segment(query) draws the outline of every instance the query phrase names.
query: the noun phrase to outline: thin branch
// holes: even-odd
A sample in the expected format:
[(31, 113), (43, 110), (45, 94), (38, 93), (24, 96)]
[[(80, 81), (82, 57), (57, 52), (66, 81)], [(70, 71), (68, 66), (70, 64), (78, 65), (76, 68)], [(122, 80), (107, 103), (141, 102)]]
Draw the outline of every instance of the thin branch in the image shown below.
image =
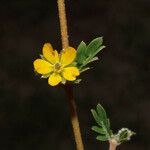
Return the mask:
[(61, 32), (62, 46), (63, 48), (67, 48), (69, 45), (68, 35), (67, 26), (67, 22), (65, 8), (65, 4), (64, 0), (60, 0), (56, 1), (58, 2), (58, 8), (59, 14), (60, 26)]
[(75, 139), (76, 145), (77, 150), (84, 150), (84, 146), (82, 140), (80, 129), (78, 117), (77, 113), (76, 108), (75, 100), (73, 94), (73, 89), (71, 85), (70, 84), (66, 84), (65, 87), (66, 92), (68, 99), (69, 106), (71, 117), (72, 126)]
[[(65, 86), (65, 90), (68, 98), (69, 108), (70, 108), (71, 120), (73, 131), (75, 139), (76, 145), (77, 150), (84, 150), (84, 146), (82, 140), (79, 124), (78, 116), (77, 114), (75, 100), (73, 94), (73, 89), (71, 85), (70, 84), (66, 84)], [(61, 32), (62, 46), (63, 49), (67, 48), (69, 45), (68, 35), (67, 28), (67, 22), (65, 9), (65, 5), (64, 0), (59, 0), (57, 1), (58, 5), (59, 16)]]

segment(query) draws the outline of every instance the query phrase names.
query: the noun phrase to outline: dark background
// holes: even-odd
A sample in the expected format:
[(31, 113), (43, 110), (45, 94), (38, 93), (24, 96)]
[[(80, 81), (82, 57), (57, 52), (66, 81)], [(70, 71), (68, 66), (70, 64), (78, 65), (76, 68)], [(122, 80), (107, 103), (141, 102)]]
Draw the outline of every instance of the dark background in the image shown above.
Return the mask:
[[(150, 37), (150, 0), (66, 0), (66, 5), (69, 30), (70, 45), (76, 47), (83, 40), (88, 43), (93, 39), (99, 36), (104, 36), (104, 44), (108, 47), (99, 54), (100, 61), (92, 64), (93, 69), (81, 75), (83, 80), (80, 85), (75, 86), (75, 94), (81, 128), (86, 150), (90, 150), (107, 149), (108, 143), (95, 141), (96, 134), (90, 129), (94, 122), (90, 112), (90, 109), (101, 103), (106, 109), (112, 123), (112, 128), (116, 131), (122, 127), (128, 127), (138, 134), (132, 138), (131, 142), (122, 145), (117, 149), (128, 150), (146, 150), (150, 149), (149, 139), (150, 135), (150, 115), (149, 87), (150, 65), (149, 53), (150, 47), (149, 41)], [(54, 47), (59, 50), (61, 49), (61, 44), (58, 18), (56, 1), (54, 0), (0, 0), (0, 150), (75, 150), (67, 103), (64, 89), (60, 87), (52, 88), (47, 84), (47, 80), (41, 79), (34, 74), (32, 61), (39, 57), (42, 47), (45, 42), (51, 42)]]

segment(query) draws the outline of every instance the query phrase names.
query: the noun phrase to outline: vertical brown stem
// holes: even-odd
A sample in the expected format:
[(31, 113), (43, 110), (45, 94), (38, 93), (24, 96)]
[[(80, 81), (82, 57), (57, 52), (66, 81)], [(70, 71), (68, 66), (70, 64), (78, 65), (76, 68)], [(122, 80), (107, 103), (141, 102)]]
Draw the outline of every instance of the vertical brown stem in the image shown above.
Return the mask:
[(71, 117), (72, 126), (75, 139), (76, 145), (77, 150), (84, 150), (84, 148), (81, 135), (79, 124), (79, 122), (76, 110), (76, 106), (73, 94), (73, 89), (71, 85), (70, 84), (66, 84), (65, 87), (66, 92), (68, 99), (69, 106)]
[[(83, 142), (82, 141), (80, 129), (79, 124), (78, 116), (76, 111), (76, 107), (75, 100), (73, 94), (73, 89), (71, 85), (70, 84), (66, 84), (65, 86), (65, 90), (68, 98), (69, 108), (70, 108), (71, 120), (73, 131), (75, 139), (76, 145), (77, 150), (84, 150)], [(61, 32), (62, 43), (62, 47), (63, 49), (68, 47), (69, 45), (68, 35), (67, 28), (67, 22), (65, 9), (65, 5), (64, 0), (57, 0), (58, 6), (59, 16)]]
[(116, 150), (116, 149), (118, 145), (117, 141), (113, 139), (109, 141), (109, 150)]
[(60, 22), (61, 36), (62, 42), (62, 46), (63, 48), (67, 48), (69, 46), (68, 33), (67, 26), (67, 22), (65, 8), (65, 4), (64, 0), (59, 0), (57, 1), (58, 5), (59, 17)]

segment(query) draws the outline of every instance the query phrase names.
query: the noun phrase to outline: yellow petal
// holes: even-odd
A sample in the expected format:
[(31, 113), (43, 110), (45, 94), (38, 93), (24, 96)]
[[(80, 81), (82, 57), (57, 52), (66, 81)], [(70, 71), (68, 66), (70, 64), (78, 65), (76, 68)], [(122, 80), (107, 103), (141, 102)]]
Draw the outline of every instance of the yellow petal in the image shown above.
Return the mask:
[(78, 68), (76, 67), (67, 67), (66, 69), (65, 67), (62, 73), (63, 76), (66, 80), (73, 81), (77, 78), (75, 77), (78, 76), (80, 74)]
[(76, 50), (74, 48), (70, 47), (69, 47), (65, 49), (64, 49), (61, 54), (61, 60), (60, 60), (62, 65), (65, 66), (66, 66), (72, 63), (74, 60), (76, 56)]
[(47, 74), (51, 72), (52, 70), (52, 65), (48, 62), (44, 60), (40, 59), (36, 59), (33, 64), (34, 64), (34, 67), (35, 71), (36, 71), (40, 74)]
[(58, 62), (59, 60), (59, 56), (57, 51), (55, 50), (54, 52), (52, 45), (49, 43), (45, 43), (43, 47), (43, 55), (49, 62), (53, 64)]
[(55, 86), (59, 84), (62, 80), (61, 76), (58, 74), (54, 73), (49, 77), (48, 82), (51, 86)]

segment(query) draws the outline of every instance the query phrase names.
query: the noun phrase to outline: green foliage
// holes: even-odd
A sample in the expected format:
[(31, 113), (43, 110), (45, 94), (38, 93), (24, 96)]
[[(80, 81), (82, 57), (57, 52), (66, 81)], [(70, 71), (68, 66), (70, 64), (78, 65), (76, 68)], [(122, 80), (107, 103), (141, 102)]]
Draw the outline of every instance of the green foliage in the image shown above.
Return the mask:
[(85, 42), (82, 41), (78, 47), (77, 50), (77, 56), (76, 60), (78, 64), (83, 64), (84, 60), (86, 60), (86, 50), (87, 46), (86, 46)]
[(98, 37), (100, 38), (97, 38), (91, 41), (89, 45), (87, 47), (87, 54), (88, 56), (95, 55), (95, 53), (100, 52), (98, 51), (103, 42), (103, 38), (102, 37)]
[(77, 80), (73, 81), (73, 83), (78, 84), (80, 83), (82, 79), (75, 79)]
[(101, 137), (100, 135), (96, 137), (97, 140), (102, 141), (108, 141), (108, 138), (107, 137), (102, 135)]
[(88, 44), (90, 45), (86, 45), (86, 43), (82, 41), (79, 45), (77, 49), (77, 56), (75, 62), (76, 62), (78, 67), (80, 70), (80, 72), (83, 72), (90, 69), (90, 67), (86, 66), (90, 63), (94, 61), (98, 60), (98, 57), (95, 56), (104, 48), (106, 47), (102, 45), (103, 43), (103, 39), (104, 38), (100, 37), (98, 38), (97, 38), (93, 40)]
[(92, 130), (100, 134), (105, 134), (105, 131), (103, 129), (96, 126), (94, 126), (93, 125)]
[(135, 133), (130, 130), (127, 128), (123, 128), (120, 130), (119, 130), (117, 134), (113, 134), (112, 130), (110, 128), (110, 122), (107, 116), (105, 109), (99, 104), (96, 107), (96, 109), (91, 109), (91, 111), (95, 121), (96, 121), (97, 125), (96, 126), (92, 126), (92, 128), (90, 128), (98, 134), (99, 135), (95, 138), (98, 140), (103, 141), (108, 141), (113, 139), (114, 140), (118, 143), (118, 145), (126, 141), (130, 140), (131, 136), (135, 134)]
[(103, 141), (107, 141), (111, 138), (112, 134), (112, 132), (110, 128), (110, 123), (108, 118), (107, 117), (106, 111), (104, 109), (99, 103), (94, 111), (94, 109), (91, 109), (92, 114), (97, 124), (97, 126), (93, 126), (92, 129), (94, 131), (99, 134), (96, 138), (98, 140)]

